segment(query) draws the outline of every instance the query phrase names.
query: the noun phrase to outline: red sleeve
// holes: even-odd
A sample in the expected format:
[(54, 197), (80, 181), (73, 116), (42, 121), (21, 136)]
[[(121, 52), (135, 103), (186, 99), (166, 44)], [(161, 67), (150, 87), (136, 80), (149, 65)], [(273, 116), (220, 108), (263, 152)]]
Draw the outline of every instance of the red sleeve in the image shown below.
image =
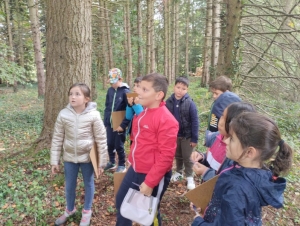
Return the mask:
[(177, 120), (170, 114), (166, 114), (165, 117), (157, 117), (159, 121), (158, 124), (157, 140), (158, 144), (158, 148), (159, 156), (156, 162), (152, 167), (145, 179), (145, 183), (150, 187), (153, 188), (158, 185), (161, 179), (172, 167), (173, 161), (175, 155), (177, 144), (177, 137), (179, 126)]

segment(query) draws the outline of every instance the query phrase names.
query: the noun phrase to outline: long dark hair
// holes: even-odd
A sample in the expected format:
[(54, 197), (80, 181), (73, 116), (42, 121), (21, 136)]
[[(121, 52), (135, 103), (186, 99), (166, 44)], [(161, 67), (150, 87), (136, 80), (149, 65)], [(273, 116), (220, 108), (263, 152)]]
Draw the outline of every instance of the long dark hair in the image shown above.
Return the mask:
[(286, 173), (292, 166), (293, 152), (291, 148), (287, 143), (282, 140), (280, 132), (278, 127), (275, 122), (271, 119), (265, 116), (258, 113), (244, 112), (234, 118), (230, 124), (230, 132), (233, 131), (238, 138), (244, 151), (241, 157), (246, 153), (246, 147), (253, 147), (259, 151), (261, 164), (273, 158), (272, 160), (268, 162), (269, 167), (272, 171), (274, 176), (278, 176), (282, 173)]

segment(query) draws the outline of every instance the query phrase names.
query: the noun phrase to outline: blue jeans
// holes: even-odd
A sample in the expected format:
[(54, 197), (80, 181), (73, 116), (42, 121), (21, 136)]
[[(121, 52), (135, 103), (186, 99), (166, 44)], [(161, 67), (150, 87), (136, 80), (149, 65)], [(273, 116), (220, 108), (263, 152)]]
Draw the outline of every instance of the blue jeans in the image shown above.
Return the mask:
[(107, 135), (107, 144), (109, 157), (109, 161), (114, 164), (115, 164), (115, 153), (114, 151), (115, 149), (118, 155), (118, 166), (125, 166), (125, 154), (124, 145), (126, 134), (126, 132), (125, 131), (121, 133), (115, 132), (113, 130), (110, 125), (106, 127)]
[[(133, 182), (140, 184), (145, 181), (146, 174), (138, 173), (133, 170), (132, 166), (130, 166), (121, 184), (117, 194), (116, 196), (116, 200), (117, 218), (116, 226), (130, 226), (132, 225), (132, 221), (128, 219), (123, 217), (120, 213), (120, 208), (123, 201), (130, 187), (131, 188), (137, 189), (137, 186), (132, 183)], [(170, 171), (165, 174), (164, 179), (164, 184), (160, 198), (160, 201), (169, 184), (172, 175), (172, 171)], [(160, 226), (162, 225), (162, 222), (159, 209), (160, 204), (159, 203), (158, 208), (157, 218)], [(156, 196), (157, 195), (158, 185), (153, 189), (152, 196)]]
[(91, 162), (89, 163), (80, 163), (64, 162), (65, 184), (65, 192), (67, 205), (67, 209), (71, 211), (73, 210), (75, 206), (76, 190), (77, 180), (79, 169), (80, 168), (83, 176), (85, 193), (84, 204), (84, 209), (86, 210), (90, 210), (92, 206), (92, 202), (93, 200), (95, 187), (94, 184), (94, 170)]

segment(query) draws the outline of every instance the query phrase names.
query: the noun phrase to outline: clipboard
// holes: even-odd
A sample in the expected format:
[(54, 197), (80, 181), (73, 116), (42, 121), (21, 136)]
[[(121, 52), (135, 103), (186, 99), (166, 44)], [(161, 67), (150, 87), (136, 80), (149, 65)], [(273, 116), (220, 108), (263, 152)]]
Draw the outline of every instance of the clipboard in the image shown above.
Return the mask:
[(95, 175), (98, 180), (99, 175), (98, 172), (99, 161), (98, 163), (98, 154), (96, 142), (94, 142), (93, 146), (90, 152), (90, 157), (94, 170)]
[(194, 189), (186, 193), (185, 195), (196, 207), (201, 208), (201, 213), (203, 214), (211, 199), (217, 179), (218, 179), (219, 175), (218, 175), (201, 184)]
[(126, 172), (115, 172), (114, 175), (114, 195), (116, 198), (116, 195), (123, 180), (126, 174)]
[(113, 130), (115, 131), (121, 124), (125, 117), (125, 112), (127, 111), (114, 111), (113, 113), (112, 111), (111, 117), (112, 115), (112, 120)]
[(138, 95), (137, 93), (126, 93), (127, 98), (131, 98), (131, 97), (135, 98), (139, 96)]

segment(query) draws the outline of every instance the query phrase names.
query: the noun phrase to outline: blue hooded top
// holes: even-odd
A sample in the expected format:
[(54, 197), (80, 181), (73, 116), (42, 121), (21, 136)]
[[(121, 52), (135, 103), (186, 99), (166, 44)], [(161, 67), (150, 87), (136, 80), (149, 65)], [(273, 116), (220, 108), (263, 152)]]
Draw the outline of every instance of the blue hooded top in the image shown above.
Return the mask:
[[(126, 93), (130, 92), (129, 86), (125, 83), (122, 83), (121, 86), (116, 89), (112, 87), (109, 88), (107, 92), (106, 97), (104, 115), (104, 120), (103, 120), (105, 127), (111, 126), (111, 120), (110, 122), (112, 112), (115, 111), (125, 111), (128, 103)], [(124, 119), (122, 122), (120, 126), (125, 130), (125, 129), (128, 125), (130, 121), (124, 117)]]
[(241, 101), (240, 97), (236, 94), (232, 92), (228, 91), (227, 91), (223, 93), (213, 102), (210, 113), (209, 120), (208, 130), (212, 132), (217, 132), (218, 130), (218, 124), (219, 120), (223, 113), (223, 112), (228, 105), (235, 102), (239, 102)]
[(222, 172), (217, 180), (211, 201), (205, 211), (203, 218), (199, 216), (194, 219), (192, 226), (207, 226), (205, 225), (214, 226), (222, 226), (245, 225), (258, 226), (262, 225), (261, 212), (261, 207), (264, 206), (270, 205), (276, 208), (281, 208), (283, 205), (283, 193), (286, 187), (286, 180), (283, 178), (278, 178), (273, 180), (271, 171), (266, 169), (249, 168), (245, 168), (235, 163), (232, 167)]

